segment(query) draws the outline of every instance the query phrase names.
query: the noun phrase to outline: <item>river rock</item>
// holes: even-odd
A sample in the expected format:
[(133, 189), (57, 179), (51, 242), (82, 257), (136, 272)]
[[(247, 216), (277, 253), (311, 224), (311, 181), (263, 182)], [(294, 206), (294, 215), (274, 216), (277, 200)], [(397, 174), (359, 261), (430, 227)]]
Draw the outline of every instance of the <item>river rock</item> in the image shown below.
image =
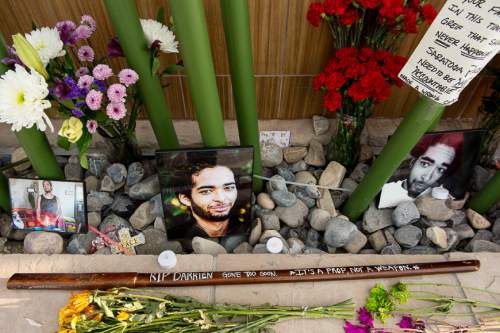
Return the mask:
[(439, 227), (431, 227), (426, 229), (426, 236), (436, 245), (442, 249), (444, 249), (448, 247), (448, 240), (447, 235), (445, 230)]
[(271, 211), (272, 212), (266, 212), (262, 214), (261, 214), (260, 218), (262, 223), (262, 226), (264, 230), (280, 230), (280, 225), (279, 218), (275, 213)]
[(132, 199), (141, 200), (148, 200), (160, 192), (160, 188), (158, 176), (156, 175), (151, 176), (132, 186), (129, 190), (129, 195)]
[(363, 163), (358, 163), (351, 173), (350, 173), (349, 177), (358, 183), (362, 180), (368, 171), (369, 170), (369, 166), (367, 164)]
[(117, 233), (120, 229), (124, 228), (128, 228), (132, 230), (132, 225), (126, 220), (119, 216), (115, 214), (111, 214), (104, 219), (99, 226), (99, 231), (103, 233), (110, 238), (115, 241), (119, 241), (118, 235)]
[(357, 229), (356, 228), (355, 236), (352, 240), (345, 245), (344, 248), (346, 251), (352, 254), (356, 254), (360, 252), (362, 248), (366, 245), (367, 241), (367, 238), (364, 233), (363, 233)]
[(322, 144), (318, 141), (314, 139), (310, 141), (308, 152), (304, 160), (308, 165), (320, 167), (325, 165), (326, 162), (325, 157), (324, 149)]
[(98, 227), (101, 222), (101, 216), (100, 212), (88, 212), (87, 216), (87, 220), (88, 224), (96, 228), (98, 228)]
[(270, 194), (274, 191), (280, 190), (285, 191), (289, 190), (287, 188), (286, 181), (282, 176), (278, 175), (273, 175), (267, 183), (266, 186), (267, 192)]
[(324, 236), (324, 242), (328, 245), (332, 247), (342, 247), (346, 246), (349, 242), (353, 241), (356, 236), (357, 227), (351, 222), (340, 218), (333, 217), (330, 220), (326, 228)]
[(394, 255), (401, 254), (402, 250), (399, 244), (397, 243), (393, 243), (391, 244), (386, 246), (382, 249), (380, 253), (383, 255)]
[(276, 167), (276, 169), (277, 173), (281, 176), (288, 182), (294, 182), (295, 180), (295, 176), (292, 170), (287, 166), (283, 166), (284, 162), (283, 163)]
[(350, 191), (331, 191), (332, 197), (333, 200), (336, 208), (338, 208), (343, 204), (356, 188), (358, 184), (358, 183), (353, 180), (350, 178), (344, 178), (344, 179), (341, 184), (341, 188), (349, 190)]
[(373, 156), (373, 151), (371, 147), (369, 145), (365, 144), (361, 144), (360, 150), (359, 161), (363, 162), (371, 160)]
[(300, 186), (296, 186), (294, 190), (294, 193), (297, 198), (298, 199), (302, 201), (308, 208), (311, 208), (315, 206), (316, 204), (316, 199), (310, 197), (305, 187)]
[(362, 225), (363, 229), (368, 233), (372, 233), (376, 231), (392, 225), (392, 209), (376, 209), (373, 202), (365, 212), (363, 216), (363, 220)]
[(110, 205), (113, 203), (113, 199), (108, 192), (91, 191), (87, 196), (87, 211), (101, 211), (103, 206)]
[(265, 230), (262, 234), (259, 240), (259, 243), (266, 244), (269, 239), (273, 237), (276, 237), (280, 239), (285, 243), (287, 242), (282, 238), (282, 237), (280, 233), (276, 230)]
[(88, 153), (87, 155), (87, 159), (89, 167), (88, 171), (93, 175), (99, 177), (100, 177), (102, 172), (104, 169), (109, 163), (108, 157), (104, 154), (102, 153), (96, 152), (94, 153)]
[(154, 228), (159, 230), (165, 233), (166, 233), (166, 229), (164, 219), (161, 217), (156, 217), (154, 221), (153, 226)]
[(283, 155), (282, 148), (275, 144), (271, 143), (265, 143), (265, 144), (261, 146), (261, 154), (262, 166), (265, 167), (275, 167), (280, 164), (283, 160)]
[(145, 172), (145, 170), (141, 162), (133, 162), (128, 166), (126, 183), (129, 187), (136, 184), (140, 181), (141, 181), (144, 176)]
[(235, 248), (239, 246), (241, 243), (246, 242), (247, 238), (247, 235), (243, 234), (235, 234), (233, 235), (228, 235), (223, 237), (220, 244), (225, 248), (228, 253), (229, 253), (233, 252)]
[(294, 254), (298, 254), (302, 253), (305, 247), (305, 245), (300, 239), (296, 238), (289, 238), (287, 241), (287, 243), (289, 247), (289, 253), (293, 255)]
[(297, 201), (297, 197), (293, 193), (286, 191), (280, 190), (275, 191), (271, 192), (271, 197), (276, 204), (281, 207), (292, 207)]
[(130, 217), (136, 208), (136, 204), (129, 198), (129, 196), (124, 193), (115, 194), (113, 202), (109, 208), (103, 215), (109, 215), (109, 213), (114, 213), (122, 217), (126, 218)]
[[(18, 147), (12, 152), (11, 157), (11, 163), (15, 163), (27, 158), (27, 156), (23, 148), (22, 147)], [(27, 161), (21, 164), (14, 167), (14, 169), (18, 172), (22, 172), (27, 170), (31, 168), (32, 165), (29, 159)]]
[(140, 255), (158, 255), (162, 252), (168, 249), (168, 242), (165, 233), (157, 229), (153, 228), (149, 228), (141, 232), (144, 236), (146, 242), (135, 247), (136, 253)]
[(484, 240), (473, 240), (469, 245), (471, 251), (474, 252), (500, 252), (500, 245), (493, 242), (488, 241)]
[(76, 234), (72, 235), (66, 248), (66, 252), (73, 254), (80, 254), (84, 255), (87, 254), (91, 254), (95, 250), (93, 245), (93, 241), (97, 239), (97, 234), (93, 232), (89, 232), (86, 234)]
[(156, 217), (160, 217), (164, 218), (164, 212), (162, 202), (161, 194), (159, 193), (151, 198), (149, 201), (151, 202), (153, 206), (151, 210), (151, 214)]
[(416, 246), (414, 247), (409, 249), (405, 249), (403, 252), (403, 254), (414, 255), (430, 255), (437, 254), (437, 250), (435, 248), (427, 246)]
[(346, 168), (342, 165), (335, 161), (331, 161), (322, 173), (319, 181), (319, 185), (324, 186), (338, 188), (341, 184), (346, 172)]
[(454, 210), (450, 209), (446, 204), (445, 200), (436, 199), (430, 196), (426, 195), (417, 198), (415, 203), (421, 215), (425, 216), (431, 220), (442, 221), (446, 221), (450, 219), (454, 214)]
[(402, 202), (393, 210), (392, 214), (392, 218), (395, 226), (399, 227), (416, 222), (420, 219), (420, 214), (416, 206), (413, 202)]
[(256, 244), (253, 248), (252, 253), (255, 254), (268, 254), (269, 252), (267, 250), (266, 244)]
[(307, 232), (305, 240), (305, 245), (310, 248), (318, 248), (318, 247), (320, 244), (320, 240), (321, 236), (319, 232), (313, 229), (309, 229)]
[(310, 211), (308, 218), (310, 224), (312, 228), (318, 231), (325, 231), (328, 223), (331, 217), (330, 213), (327, 211), (323, 209), (317, 208), (315, 208)]
[(150, 213), (152, 211), (153, 205), (151, 201), (146, 201), (139, 206), (132, 215), (129, 220), (132, 226), (136, 229), (143, 230), (154, 221), (156, 217)]
[(217, 243), (204, 238), (198, 237), (197, 236), (193, 238), (192, 243), (192, 247), (194, 251), (194, 253), (199, 254), (209, 254), (215, 256), (219, 254), (226, 254), (227, 252), (225, 248), (221, 245)]
[(253, 252), (253, 246), (251, 245), (247, 242), (244, 242), (239, 245), (233, 250), (233, 253), (238, 254), (249, 254)]
[(460, 224), (456, 226), (452, 229), (456, 232), (459, 241), (465, 239), (474, 237), (475, 234), (473, 229), (467, 224)]
[(81, 181), (83, 176), (83, 170), (80, 164), (81, 163), (69, 163), (64, 166), (64, 168), (65, 180), (74, 181)]
[(450, 199), (452, 198), (447, 199), (446, 202), (447, 206), (451, 209), (458, 210), (463, 208), (470, 195), (470, 193), (468, 192), (466, 192), (464, 198), (456, 200)]
[(317, 207), (325, 210), (329, 212), (331, 216), (335, 216), (338, 214), (337, 213), (330, 191), (326, 189), (322, 189), (320, 190), (321, 194), (321, 198), (317, 200)]
[(7, 238), (11, 240), (15, 240), (19, 241), (24, 240), (25, 236), (32, 231), (26, 230), (20, 230), (14, 229), (10, 215), (0, 213), (0, 235)]
[(85, 183), (85, 189), (87, 193), (90, 193), (92, 191), (97, 191), (99, 187), (99, 179), (95, 176), (91, 175), (87, 177), (86, 177), (84, 181)]
[(474, 169), (473, 176), (472, 186), (475, 191), (480, 191), (488, 182), (491, 177), (491, 173), (486, 169), (484, 168), (479, 165), (475, 165)]
[(496, 219), (494, 224), (493, 225), (492, 232), (494, 236), (495, 239), (500, 239), (500, 217)]
[(30, 254), (59, 254), (63, 252), (63, 238), (59, 234), (50, 232), (40, 231), (34, 231), (29, 233), (28, 233), (24, 239), (24, 252)]
[(461, 224), (465, 224), (467, 223), (467, 219), (466, 214), (463, 210), (454, 210), (454, 212), (453, 216), (449, 220), (452, 227), (455, 227)]
[(292, 164), (297, 162), (301, 160), (306, 156), (307, 152), (307, 148), (305, 147), (288, 147), (283, 149), (283, 154), (284, 158), (287, 163)]
[(257, 204), (263, 208), (265, 209), (269, 209), (271, 210), (275, 208), (275, 204), (269, 194), (262, 192), (257, 196)]
[(112, 178), (108, 175), (106, 175), (101, 179), (100, 186), (100, 190), (104, 192), (113, 192), (121, 188), (125, 183), (126, 182), (117, 183), (113, 182)]
[(387, 244), (386, 238), (383, 231), (381, 230), (377, 230), (377, 231), (373, 233), (368, 236), (368, 240), (373, 249), (377, 252), (380, 252)]
[(295, 163), (291, 166), (292, 172), (296, 173), (302, 171), (306, 171), (307, 169), (307, 164), (303, 161), (305, 160), (301, 160)]
[(278, 207), (274, 210), (277, 213), (280, 220), (291, 228), (295, 228), (303, 225), (304, 219), (308, 213), (308, 208), (301, 200), (297, 200), (295, 204), (291, 207)]
[(406, 225), (402, 227), (397, 229), (394, 234), (394, 237), (398, 243), (402, 246), (406, 248), (411, 248), (417, 246), (422, 236), (422, 230), (416, 226), (410, 225)]
[(328, 118), (322, 116), (316, 115), (314, 115), (312, 119), (313, 124), (313, 128), (315, 135), (321, 135), (327, 133), (330, 127), (330, 123)]
[(458, 243), (459, 242), (458, 235), (452, 228), (446, 228), (444, 229), (446, 233), (447, 239), (448, 244), (446, 248), (444, 248), (444, 251), (449, 251), (455, 248), (455, 247)]
[(486, 229), (490, 227), (491, 223), (484, 217), (480, 214), (469, 208), (469, 209), (466, 210), (466, 214), (469, 221), (472, 226), (476, 229)]
[(255, 245), (259, 240), (262, 233), (262, 223), (260, 219), (261, 218), (256, 218), (253, 222), (248, 241), (250, 245)]
[(106, 172), (109, 177), (111, 178), (114, 183), (121, 183), (125, 181), (127, 176), (127, 170), (125, 166), (123, 164), (119, 163), (114, 163), (112, 164), (106, 168)]

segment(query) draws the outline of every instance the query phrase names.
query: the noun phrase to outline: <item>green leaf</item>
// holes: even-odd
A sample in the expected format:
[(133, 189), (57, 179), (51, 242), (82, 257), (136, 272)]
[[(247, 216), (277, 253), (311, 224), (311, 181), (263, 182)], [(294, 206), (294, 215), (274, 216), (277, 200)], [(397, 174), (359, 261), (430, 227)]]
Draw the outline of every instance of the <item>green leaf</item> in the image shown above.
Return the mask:
[(71, 144), (66, 137), (60, 136), (58, 136), (57, 141), (57, 145), (63, 149), (68, 151), (70, 148)]
[(36, 30), (37, 28), (37, 26), (35, 22), (33, 20), (31, 23), (32, 30)]
[(160, 62), (158, 58), (157, 57), (153, 57), (151, 68), (152, 74), (153, 76), (156, 75), (160, 67)]
[(161, 76), (167, 75), (171, 75), (174, 74), (178, 72), (182, 72), (184, 68), (183, 66), (177, 64), (173, 64), (168, 66), (162, 71)]
[(73, 70), (73, 64), (70, 56), (69, 55), (68, 51), (67, 50), (64, 56), (65, 65), (65, 69), (72, 72)]
[(163, 24), (164, 24), (165, 17), (164, 12), (164, 8), (165, 7), (161, 6), (158, 11), (157, 13), (157, 17), (156, 20)]
[(80, 163), (83, 168), (88, 169), (88, 165), (87, 154), (88, 148), (92, 139), (92, 135), (85, 129), (83, 133), (81, 138), (77, 141), (77, 145), (79, 153)]

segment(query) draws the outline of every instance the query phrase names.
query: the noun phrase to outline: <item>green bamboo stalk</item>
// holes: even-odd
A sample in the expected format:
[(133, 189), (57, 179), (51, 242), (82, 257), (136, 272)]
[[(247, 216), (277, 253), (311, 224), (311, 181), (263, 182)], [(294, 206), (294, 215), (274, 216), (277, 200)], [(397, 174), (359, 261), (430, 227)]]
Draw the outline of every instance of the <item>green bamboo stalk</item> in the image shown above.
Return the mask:
[(421, 95), (410, 112), (406, 115), (394, 134), (393, 134), (381, 153), (375, 161), (366, 175), (348, 200), (343, 209), (343, 214), (347, 216), (352, 220), (356, 220), (366, 209), (385, 183), (397, 169), (401, 163), (426, 131), (434, 125), (441, 116), (444, 110), (444, 106), (433, 101)]
[(190, 91), (198, 122), (203, 141), (206, 146), (211, 147), (224, 146), (226, 143), (223, 120), (216, 82), (215, 74), (204, 13), (203, 4), (201, 0), (170, 0), (169, 5), (174, 22), (176, 35), (180, 43), (182, 57), (187, 74)]
[(139, 75), (139, 80), (137, 84), (140, 96), (143, 102), (157, 140), (161, 149), (171, 149), (178, 148), (179, 145), (171, 117), (169, 105), (164, 96), (160, 81), (157, 75), (152, 73), (150, 58), (150, 53), (148, 49), (147, 44), (139, 19), (136, 6), (134, 0), (105, 0), (105, 4), (115, 32), (118, 36), (124, 53), (131, 68), (135, 70)]
[[(25, 128), (15, 133), (18, 140), (32, 164), (34, 170), (41, 178), (52, 179), (64, 179), (64, 174), (58, 163), (47, 138), (44, 132), (39, 131), (35, 125), (30, 128)], [(0, 43), (0, 58), (3, 58), (7, 56), (7, 52), (3, 37), (2, 36)], [(0, 68), (0, 76), (8, 70), (8, 67), (2, 65)], [(0, 194), (4, 195), (5, 186), (0, 186)]]
[(8, 181), (4, 174), (0, 170), (0, 207), (6, 212), (10, 212), (10, 201), (9, 196)]
[[(251, 37), (249, 25), (249, 17), (247, 0), (222, 0), (220, 1), (229, 61), (236, 111), (240, 142), (243, 145), (250, 145), (254, 147), (254, 159), (253, 170), (254, 174), (261, 175), (262, 171), (261, 163), (259, 138), (258, 117), (256, 109), (256, 103), (255, 82), (253, 74), (253, 63), (252, 56)], [(253, 182), (253, 191), (260, 192), (262, 188), (262, 180), (255, 178)]]
[(472, 197), (467, 206), (472, 209), (481, 214), (487, 213), (496, 203), (500, 201), (500, 171), (497, 171), (491, 180), (487, 183), (483, 189), (482, 189)]

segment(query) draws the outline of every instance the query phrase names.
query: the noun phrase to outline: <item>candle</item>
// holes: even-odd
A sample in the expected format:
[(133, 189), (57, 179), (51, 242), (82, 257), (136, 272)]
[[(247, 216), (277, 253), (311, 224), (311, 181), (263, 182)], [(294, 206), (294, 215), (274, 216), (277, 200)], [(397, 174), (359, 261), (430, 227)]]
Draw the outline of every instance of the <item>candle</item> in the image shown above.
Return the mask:
[(281, 253), (281, 252), (283, 248), (283, 243), (281, 239), (277, 237), (272, 237), (270, 238), (269, 238), (266, 244), (266, 246), (267, 250), (271, 253), (276, 253), (274, 254)]
[(175, 267), (177, 263), (177, 258), (175, 253), (174, 252), (170, 250), (166, 250), (166, 251), (161, 252), (158, 258), (158, 262), (161, 267), (165, 269), (171, 269)]

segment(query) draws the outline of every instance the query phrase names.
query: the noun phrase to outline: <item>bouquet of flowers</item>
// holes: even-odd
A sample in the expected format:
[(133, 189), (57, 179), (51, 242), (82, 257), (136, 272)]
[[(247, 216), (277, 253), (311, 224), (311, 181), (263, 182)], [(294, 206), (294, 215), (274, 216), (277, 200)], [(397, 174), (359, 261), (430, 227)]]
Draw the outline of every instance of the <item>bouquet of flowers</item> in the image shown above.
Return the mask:
[[(53, 126), (45, 111), (53, 106), (65, 120), (58, 132), (58, 145), (68, 151), (71, 144), (76, 144), (80, 158), (80, 163), (84, 168), (88, 168), (87, 151), (93, 136), (96, 132), (115, 142), (126, 142), (131, 143), (123, 153), (136, 157), (139, 153), (138, 149), (129, 150), (131, 146), (137, 148), (135, 137), (135, 128), (136, 118), (141, 104), (135, 84), (139, 79), (138, 73), (128, 67), (114, 74), (112, 67), (105, 63), (106, 57), (97, 58), (89, 40), (96, 29), (96, 22), (90, 15), (83, 15), (79, 25), (69, 20), (59, 22), (53, 27), (38, 28), (24, 35), (19, 34), (13, 35), (13, 47), (9, 47), (9, 57), (1, 61), (13, 68), (0, 78), (0, 121), (12, 125), (12, 130), (16, 131), (36, 125), (40, 131), (45, 131), (48, 126), (53, 131)], [(150, 47), (155, 66), (159, 67), (158, 52), (177, 52), (177, 43), (172, 32), (160, 22), (152, 20), (140, 20)], [(108, 45), (109, 58), (123, 55), (118, 41), (115, 37)]]

